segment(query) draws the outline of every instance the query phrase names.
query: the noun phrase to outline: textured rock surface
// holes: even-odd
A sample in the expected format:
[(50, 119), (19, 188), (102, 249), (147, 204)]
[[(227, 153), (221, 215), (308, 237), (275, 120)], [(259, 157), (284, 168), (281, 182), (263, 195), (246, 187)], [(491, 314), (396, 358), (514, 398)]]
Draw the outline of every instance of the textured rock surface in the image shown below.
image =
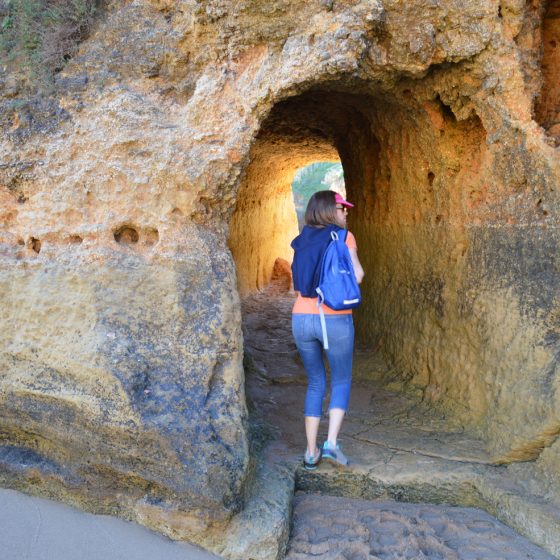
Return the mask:
[(350, 219), (367, 275), (364, 285), (365, 304), (356, 318), (359, 336), (371, 348), (380, 348), (391, 366), (385, 380), (397, 388), (414, 390), (451, 420), (479, 433), (493, 461), (538, 460), (536, 471), (554, 494), (558, 478), (560, 316), (558, 310), (558, 188), (560, 169), (555, 128), (558, 100), (554, 71), (557, 2), (510, 0), (262, 2), (135, 0), (110, 3), (91, 36), (57, 79), (64, 94), (28, 103), (14, 103), (10, 76), (2, 76), (2, 127), (0, 183), (2, 331), (1, 378), (3, 484), (60, 497), (88, 508), (132, 517), (175, 537), (202, 539), (206, 531), (217, 535), (242, 504), (250, 471), (246, 436), (239, 307), (233, 254), (236, 258), (242, 292), (265, 284), (277, 257), (289, 257), (289, 248), (280, 246), (294, 231), (288, 185), (299, 164), (341, 157), (349, 198), (358, 204)]
[[(203, 238), (186, 229), (182, 234), (196, 254), (180, 252), (165, 255), (164, 250), (122, 248), (111, 251), (72, 245), (45, 261), (42, 250), (33, 263), (15, 257), (5, 262), (2, 290), (9, 298), (9, 317), (12, 335), (3, 351), (4, 370), (1, 379), (1, 413), (3, 445), (0, 451), (4, 482), (22, 488), (37, 483), (49, 495), (62, 496), (89, 509), (113, 512), (142, 520), (169, 533), (178, 535), (222, 521), (238, 508), (247, 460), (242, 383), (238, 372), (240, 368), (238, 311), (226, 285), (223, 293), (208, 290), (218, 274), (225, 276), (232, 263), (215, 254), (211, 259)], [(207, 293), (206, 301), (194, 303), (193, 293)], [(225, 331), (224, 318), (232, 328)]]
[(479, 511), (471, 509), (388, 502), (375, 503), (331, 497), (317, 497), (301, 495), (295, 499), (294, 530), (286, 560), (304, 560), (311, 557), (324, 560), (348, 557), (370, 559), (409, 558), (441, 558), (458, 560), (508, 558), (512, 560), (516, 559), (553, 560), (551, 556), (517, 535), (512, 530)]

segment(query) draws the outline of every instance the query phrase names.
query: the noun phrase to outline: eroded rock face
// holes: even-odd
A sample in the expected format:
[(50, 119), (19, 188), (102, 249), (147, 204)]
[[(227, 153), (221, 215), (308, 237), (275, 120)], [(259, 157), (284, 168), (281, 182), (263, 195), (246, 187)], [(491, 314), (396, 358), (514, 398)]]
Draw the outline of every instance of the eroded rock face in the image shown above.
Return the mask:
[[(290, 258), (289, 242), (297, 228), (288, 186), (298, 166), (315, 161), (341, 158), (350, 200), (357, 204), (349, 220), (366, 272), (363, 307), (355, 317), (362, 342), (381, 349), (393, 366), (393, 385), (420, 390), (426, 401), (483, 435), (497, 462), (539, 458), (544, 481), (556, 482), (560, 407), (557, 390), (560, 329), (558, 310), (558, 185), (560, 165), (549, 115), (559, 111), (557, 94), (542, 95), (541, 49), (546, 41), (542, 66), (551, 66), (556, 2), (486, 1), (224, 2), (137, 1), (111, 3), (96, 29), (58, 79), (66, 94), (34, 104), (4, 104), (1, 183), (2, 257), (2, 383), (3, 484), (58, 496), (91, 509), (121, 514), (179, 538), (216, 539), (241, 504), (248, 467), (237, 277), (242, 294), (266, 284), (277, 258)], [(539, 123), (532, 119), (535, 99), (541, 104)]]
[[(62, 496), (84, 507), (149, 520), (154, 526), (180, 536), (186, 531), (201, 531), (213, 523), (221, 522), (241, 506), (239, 498), (247, 462), (243, 384), (240, 375), (240, 338), (237, 301), (231, 294), (235, 286), (226, 280), (233, 263), (211, 233), (203, 236), (193, 228), (183, 228), (180, 236), (190, 244), (167, 252), (161, 245), (156, 250), (148, 236), (145, 247), (120, 246), (99, 248), (70, 245), (46, 256), (47, 241), (40, 255), (5, 257), (2, 290), (9, 298), (8, 316), (13, 330), (3, 350), (2, 401), (1, 422), (4, 439), (0, 454), (4, 468), (3, 481), (24, 488), (41, 473), (41, 483), (51, 495)], [(119, 243), (123, 245), (125, 234), (136, 240), (131, 228), (120, 233)], [(210, 289), (219, 276), (222, 290)], [(138, 243), (142, 243), (145, 234), (140, 230)]]

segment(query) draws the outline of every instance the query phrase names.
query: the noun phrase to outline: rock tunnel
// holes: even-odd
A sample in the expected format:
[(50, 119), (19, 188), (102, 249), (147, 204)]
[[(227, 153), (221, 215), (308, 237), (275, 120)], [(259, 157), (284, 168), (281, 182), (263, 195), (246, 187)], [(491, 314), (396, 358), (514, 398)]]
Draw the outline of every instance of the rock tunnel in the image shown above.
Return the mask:
[[(349, 228), (358, 236), (360, 257), (367, 271), (364, 283), (364, 305), (357, 314), (359, 338), (373, 346), (379, 343), (387, 328), (382, 326), (398, 320), (398, 315), (413, 316), (429, 301), (434, 319), (443, 312), (442, 281), (437, 278), (438, 257), (441, 247), (449, 242), (450, 228), (460, 223), (465, 208), (464, 185), (476, 186), (484, 147), (485, 131), (476, 115), (459, 123), (450, 108), (437, 97), (431, 100), (420, 100), (406, 87), (391, 96), (342, 91), (336, 87), (312, 90), (278, 103), (263, 124), (251, 152), (251, 160), (239, 189), (236, 209), (231, 221), (229, 242), (237, 267), (239, 289), (242, 295), (263, 287), (270, 281), (275, 259), (281, 257), (291, 261), (290, 241), (298, 232), (290, 184), (297, 169), (313, 162), (340, 160), (343, 165), (348, 199), (357, 204), (349, 216)], [(402, 276), (409, 276), (416, 267), (423, 269), (428, 279), (421, 285), (422, 301), (387, 301), (389, 283), (395, 285), (406, 278), (395, 276), (400, 267)], [(399, 299), (407, 299), (405, 291), (397, 290)], [(423, 247), (419, 234), (427, 241)]]
[[(355, 234), (366, 276), (362, 285), (363, 305), (354, 313), (358, 343), (368, 352), (380, 352), (390, 365), (383, 380), (402, 390), (415, 392), (422, 400), (479, 433), (487, 442), (497, 462), (529, 458), (534, 451), (533, 434), (517, 430), (518, 442), (509, 437), (504, 418), (515, 424), (524, 414), (503, 388), (517, 383), (515, 370), (501, 375), (500, 368), (513, 368), (526, 349), (523, 341), (512, 356), (511, 343), (500, 334), (490, 332), (503, 318), (502, 307), (510, 304), (494, 296), (487, 301), (484, 280), (490, 262), (480, 232), (487, 231), (481, 211), (489, 189), (488, 178), (492, 157), (488, 154), (486, 129), (474, 110), (458, 116), (439, 94), (415, 81), (405, 81), (387, 93), (359, 83), (322, 85), (278, 102), (263, 122), (251, 151), (250, 161), (239, 187), (236, 207), (230, 225), (229, 245), (236, 262), (240, 294), (246, 295), (267, 285), (277, 256), (291, 261), (290, 241), (298, 232), (290, 185), (297, 169), (311, 162), (340, 160), (343, 166), (348, 199), (356, 204), (348, 219), (349, 229)], [(520, 329), (519, 320), (511, 317), (511, 330)], [(497, 366), (507, 349), (507, 363)]]

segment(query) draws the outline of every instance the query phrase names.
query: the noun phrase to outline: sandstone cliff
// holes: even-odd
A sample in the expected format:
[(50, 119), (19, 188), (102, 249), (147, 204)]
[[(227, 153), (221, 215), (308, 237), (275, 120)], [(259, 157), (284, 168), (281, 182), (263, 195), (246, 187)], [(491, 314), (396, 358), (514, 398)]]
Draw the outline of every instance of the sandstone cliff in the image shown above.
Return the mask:
[(534, 0), (339, 0), (261, 2), (133, 0), (109, 3), (77, 53), (58, 76), (53, 96), (19, 104), (12, 74), (2, 76), (0, 219), (2, 315), (0, 456), (3, 484), (59, 497), (86, 508), (130, 517), (175, 537), (200, 540), (203, 533), (221, 528), (241, 508), (249, 470), (239, 297), (268, 283), (276, 257), (290, 258), (288, 243), (297, 226), (289, 186), (297, 168), (311, 162), (341, 158), (349, 199), (357, 204), (350, 221), (366, 272), (363, 307), (355, 317), (362, 343), (381, 350), (392, 366), (390, 384), (421, 393), (424, 400), (483, 437), (496, 463), (534, 459), (550, 489), (560, 483), (560, 434), (559, 367), (560, 345), (558, 217), (560, 91), (556, 66), (560, 44), (559, 2)]

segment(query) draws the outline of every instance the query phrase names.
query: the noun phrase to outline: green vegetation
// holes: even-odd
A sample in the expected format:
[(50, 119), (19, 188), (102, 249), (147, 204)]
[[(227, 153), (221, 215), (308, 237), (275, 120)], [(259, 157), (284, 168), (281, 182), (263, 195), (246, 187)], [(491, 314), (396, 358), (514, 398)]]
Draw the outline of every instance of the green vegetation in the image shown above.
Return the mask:
[(298, 222), (301, 226), (307, 204), (312, 194), (320, 190), (334, 190), (343, 194), (345, 193), (344, 180), (342, 165), (338, 162), (318, 162), (309, 165), (298, 170), (292, 183), (292, 191), (297, 214), (298, 218)]
[(54, 75), (63, 68), (67, 60), (73, 56), (79, 43), (87, 36), (93, 21), (93, 17), (100, 4), (100, 0), (4, 0), (0, 1), (0, 54), (2, 65), (6, 71), (18, 72), (27, 89), (32, 90), (50, 89), (54, 82)]

